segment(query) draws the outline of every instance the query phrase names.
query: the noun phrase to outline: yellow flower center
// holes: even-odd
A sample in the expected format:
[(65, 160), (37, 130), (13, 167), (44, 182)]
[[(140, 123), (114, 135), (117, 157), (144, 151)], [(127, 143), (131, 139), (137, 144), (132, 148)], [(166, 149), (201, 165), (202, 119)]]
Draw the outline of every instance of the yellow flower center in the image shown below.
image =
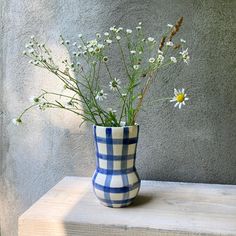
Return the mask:
[(183, 93), (179, 93), (176, 97), (177, 102), (182, 103), (183, 102), (185, 97)]

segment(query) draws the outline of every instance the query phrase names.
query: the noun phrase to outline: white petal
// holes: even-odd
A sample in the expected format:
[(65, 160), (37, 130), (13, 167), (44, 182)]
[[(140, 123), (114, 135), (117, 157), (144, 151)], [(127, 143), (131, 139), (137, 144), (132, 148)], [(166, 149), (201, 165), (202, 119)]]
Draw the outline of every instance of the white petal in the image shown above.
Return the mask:
[(178, 92), (176, 88), (174, 88), (174, 92), (175, 96), (179, 93)]
[(182, 93), (184, 93), (185, 89), (183, 87), (182, 89)]
[(184, 100), (186, 100), (186, 101), (190, 99), (187, 97), (185, 97)]
[(179, 102), (178, 102), (173, 106), (176, 107), (179, 105)]
[(179, 109), (181, 109), (182, 103), (179, 103)]
[(186, 105), (184, 101), (181, 103), (184, 105)]

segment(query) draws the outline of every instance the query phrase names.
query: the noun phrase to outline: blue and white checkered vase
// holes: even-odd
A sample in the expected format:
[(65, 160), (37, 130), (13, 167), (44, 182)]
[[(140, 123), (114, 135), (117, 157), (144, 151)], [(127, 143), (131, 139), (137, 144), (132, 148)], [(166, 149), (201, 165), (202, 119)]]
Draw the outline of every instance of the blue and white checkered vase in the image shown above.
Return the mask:
[(131, 204), (138, 193), (140, 188), (140, 179), (136, 171), (135, 165), (137, 142), (138, 142), (139, 126), (110, 127), (94, 126), (94, 135), (96, 150), (96, 169), (92, 178), (94, 193), (103, 205), (110, 207), (114, 207), (118, 208), (127, 206)]

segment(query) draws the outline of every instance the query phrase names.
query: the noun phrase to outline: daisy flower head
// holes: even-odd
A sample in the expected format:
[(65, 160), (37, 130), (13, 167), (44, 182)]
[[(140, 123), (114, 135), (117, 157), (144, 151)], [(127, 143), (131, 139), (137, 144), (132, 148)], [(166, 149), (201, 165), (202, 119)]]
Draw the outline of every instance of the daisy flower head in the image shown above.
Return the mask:
[(137, 30), (141, 30), (142, 27), (141, 26), (137, 26), (136, 28)]
[(167, 24), (167, 27), (172, 28), (173, 28), (173, 24)]
[(169, 41), (165, 44), (168, 46), (173, 47), (174, 45), (172, 41)]
[(181, 38), (180, 41), (180, 42), (185, 43), (186, 43), (186, 40), (185, 40)]
[(126, 32), (127, 34), (131, 34), (132, 32), (132, 30), (131, 29), (127, 29)]
[(184, 105), (185, 105), (185, 101), (189, 100), (189, 98), (188, 98), (184, 88), (178, 90), (176, 89), (174, 89), (174, 97), (169, 101), (172, 102), (176, 102), (174, 106), (176, 107), (178, 106), (180, 110), (183, 104)]
[(113, 27), (110, 27), (110, 31), (111, 31), (115, 32), (116, 30), (115, 26), (111, 26)]
[(99, 38), (101, 38), (101, 34), (100, 33), (96, 33), (96, 37)]
[(149, 58), (149, 62), (152, 63), (156, 62), (155, 61), (155, 58)]
[(115, 91), (120, 88), (121, 81), (119, 79), (115, 78), (113, 80), (109, 82), (109, 86), (112, 91)]
[(170, 59), (173, 63), (177, 63), (177, 59), (174, 57), (170, 57)]
[(146, 39), (150, 42), (154, 42), (154, 38), (153, 37), (149, 37)]
[(140, 67), (140, 65), (133, 65), (134, 70), (138, 70)]
[(117, 112), (117, 110), (113, 110), (112, 108), (107, 108), (107, 111), (113, 113), (113, 114)]
[(22, 124), (22, 120), (19, 118), (14, 118), (12, 121), (13, 124), (17, 126), (21, 125)]
[(118, 27), (118, 30), (117, 28), (115, 32), (118, 33), (123, 30), (123, 27)]
[(99, 44), (98, 43), (97, 48), (101, 49), (105, 47), (104, 46), (103, 44)]
[(111, 44), (112, 42), (112, 40), (108, 39), (106, 41), (107, 44)]
[(132, 54), (136, 54), (136, 51), (135, 50), (131, 50), (130, 53)]
[(94, 49), (92, 48), (88, 48), (88, 52), (90, 53), (94, 52)]
[(101, 101), (102, 101), (107, 98), (107, 95), (108, 94), (104, 93), (103, 89), (99, 91), (98, 91), (96, 96), (95, 99)]
[(110, 33), (106, 32), (105, 31), (104, 36), (109, 36), (109, 34)]
[(118, 35), (117, 34), (116, 38), (118, 41), (122, 38)]
[(190, 57), (188, 53), (188, 47), (187, 49), (179, 53), (182, 55), (183, 61), (187, 64), (189, 64)]
[(108, 57), (106, 56), (104, 56), (103, 59), (104, 62), (107, 62), (108, 61)]
[(161, 54), (159, 54), (157, 58), (158, 63), (161, 65), (162, 64), (164, 60), (164, 56)]

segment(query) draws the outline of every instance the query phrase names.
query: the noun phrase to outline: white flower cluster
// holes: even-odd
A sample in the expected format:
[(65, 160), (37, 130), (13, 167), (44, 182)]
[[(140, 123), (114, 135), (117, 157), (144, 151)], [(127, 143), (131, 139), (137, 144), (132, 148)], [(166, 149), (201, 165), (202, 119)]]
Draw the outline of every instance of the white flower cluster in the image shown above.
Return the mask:
[(190, 58), (188, 51), (188, 47), (187, 49), (182, 51), (181, 53), (180, 51), (180, 55), (182, 56), (183, 61), (187, 64), (189, 64)]

